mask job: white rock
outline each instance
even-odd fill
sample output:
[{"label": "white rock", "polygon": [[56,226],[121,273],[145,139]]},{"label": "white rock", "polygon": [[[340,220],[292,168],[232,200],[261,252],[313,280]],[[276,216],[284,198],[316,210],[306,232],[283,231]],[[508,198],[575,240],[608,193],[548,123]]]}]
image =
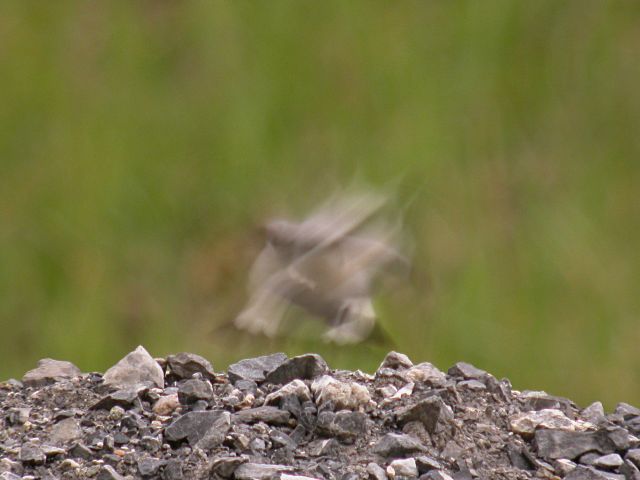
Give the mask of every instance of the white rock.
[{"label": "white rock", "polygon": [[117,387],[124,387],[149,382],[160,388],[164,388],[164,374],[162,369],[158,363],[154,360],[144,347],[138,346],[136,349],[128,354],[115,365],[108,369],[103,378],[105,385]]},{"label": "white rock", "polygon": [[446,375],[429,362],[424,362],[410,368],[404,372],[404,376],[409,380],[416,383],[426,383],[432,386],[443,386],[446,382]]},{"label": "white rock", "polygon": [[408,458],[404,459],[398,459],[391,462],[387,469],[387,473],[393,480],[397,477],[412,477],[414,478],[418,476],[418,469],[414,458]]},{"label": "white rock", "polygon": [[312,383],[311,388],[317,404],[321,405],[329,401],[333,402],[337,409],[361,410],[373,403],[367,388],[355,382],[348,383],[339,381],[327,375],[318,378]]},{"label": "white rock", "polygon": [[512,431],[521,435],[528,436],[533,435],[536,429],[541,428],[569,431],[583,431],[595,428],[592,424],[582,421],[574,421],[568,418],[562,411],[555,409],[542,409],[544,410],[526,412],[518,414],[510,418],[510,426]]},{"label": "white rock", "polygon": [[299,379],[295,379],[271,394],[267,395],[265,402],[268,405],[276,404],[284,397],[291,395],[294,395],[302,402],[311,400],[311,392],[305,383]]}]

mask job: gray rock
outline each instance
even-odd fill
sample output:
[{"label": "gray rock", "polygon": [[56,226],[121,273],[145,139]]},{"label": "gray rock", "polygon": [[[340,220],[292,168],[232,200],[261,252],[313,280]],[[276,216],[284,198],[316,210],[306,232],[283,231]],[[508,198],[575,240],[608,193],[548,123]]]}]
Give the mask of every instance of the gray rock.
[{"label": "gray rock", "polygon": [[85,445],[82,443],[78,442],[69,449],[69,453],[72,457],[76,458],[80,458],[89,459],[93,456],[93,452]]},{"label": "gray rock", "polygon": [[563,477],[567,475],[568,473],[572,471],[577,467],[576,463],[570,460],[566,459],[559,459],[554,462],[555,472]]},{"label": "gray rock", "polygon": [[387,480],[388,478],[385,471],[382,467],[375,463],[372,462],[367,465],[367,472],[371,480]]},{"label": "gray rock", "polygon": [[428,432],[432,433],[436,432],[438,425],[446,426],[452,422],[453,418],[453,412],[449,406],[445,404],[443,400],[437,396],[431,396],[414,404],[400,409],[396,411],[396,415],[400,424],[403,425],[409,422],[416,421],[420,421],[425,427]]},{"label": "gray rock", "polygon": [[170,373],[179,378],[184,379],[189,379],[196,373],[202,374],[204,378],[212,380],[216,377],[212,366],[210,362],[204,358],[198,355],[191,353],[183,352],[173,355],[169,355],[167,358],[167,364],[170,370]]},{"label": "gray rock", "polygon": [[213,396],[213,389],[211,383],[207,381],[196,379],[190,379],[181,383],[178,388],[178,396],[180,403],[186,405],[194,403],[199,400],[210,400]]},{"label": "gray rock", "polygon": [[57,423],[50,429],[49,440],[53,445],[63,445],[69,442],[79,439],[82,435],[82,431],[77,421],[73,418],[67,418]]},{"label": "gray rock", "polygon": [[7,471],[0,474],[0,480],[21,480],[24,478],[23,477]]},{"label": "gray rock", "polygon": [[323,375],[312,382],[311,389],[315,398],[316,404],[322,407],[326,404],[332,404],[337,409],[348,409],[352,410],[365,408],[371,403],[371,397],[367,388],[356,382],[342,382],[328,375]]},{"label": "gray rock", "polygon": [[287,411],[278,409],[278,408],[270,406],[263,406],[250,409],[241,410],[233,414],[233,423],[253,423],[261,421],[268,424],[277,425],[288,425],[291,417],[290,413]]},{"label": "gray rock", "polygon": [[145,390],[144,386],[139,385],[136,385],[121,389],[114,392],[107,394],[93,405],[89,408],[96,410],[101,409],[111,410],[115,406],[119,406],[125,408],[131,407],[139,398],[139,394]]},{"label": "gray rock", "polygon": [[66,361],[60,361],[48,358],[38,360],[38,367],[27,372],[23,377],[22,381],[25,386],[37,388],[63,380],[75,377],[81,374],[80,369],[70,362]]},{"label": "gray rock", "polygon": [[429,471],[442,469],[442,465],[436,460],[429,456],[423,455],[421,456],[415,457],[416,463],[418,470],[419,474],[423,474]]},{"label": "gray rock", "polygon": [[486,390],[487,388],[485,384],[477,380],[471,379],[473,380],[464,380],[457,383],[458,388],[465,388],[470,390],[479,391]]},{"label": "gray rock", "polygon": [[426,448],[415,438],[406,434],[388,433],[379,440],[373,447],[373,452],[384,457],[396,457],[417,452],[426,452]]},{"label": "gray rock", "polygon": [[601,431],[595,432],[577,432],[554,430],[537,430],[535,434],[535,440],[539,455],[546,459],[557,459],[561,458],[574,459],[587,452],[596,451],[602,454],[612,453],[615,449],[613,444],[605,432]]},{"label": "gray rock", "polygon": [[471,364],[464,362],[458,362],[453,366],[449,369],[447,373],[452,376],[461,377],[467,380],[472,379],[478,380],[482,380],[487,374],[487,372],[476,367]]},{"label": "gray rock", "polygon": [[635,464],[628,460],[625,460],[623,465],[619,469],[620,473],[624,476],[626,480],[640,480],[640,470]]},{"label": "gray rock", "polygon": [[597,401],[582,410],[581,414],[583,418],[587,421],[596,425],[600,424],[606,421],[603,405],[601,402]]},{"label": "gray rock", "polygon": [[255,358],[242,360],[229,366],[228,371],[228,376],[230,381],[235,384],[239,380],[250,380],[261,384],[265,379],[266,374],[274,370],[289,358],[283,353],[277,353]]},{"label": "gray rock", "polygon": [[454,480],[450,475],[443,471],[435,470],[433,470],[420,477],[420,480]]},{"label": "gray rock", "polygon": [[354,412],[347,410],[341,410],[336,413],[329,411],[321,412],[318,416],[317,428],[319,432],[326,435],[333,436],[344,442],[353,442],[358,436],[362,436],[367,430],[367,415],[361,412]]},{"label": "gray rock", "polygon": [[138,346],[135,350],[129,353],[105,373],[103,379],[105,385],[120,388],[149,383],[160,388],[164,388],[164,373],[160,366],[142,346]]},{"label": "gray rock", "polygon": [[223,478],[230,478],[234,473],[238,467],[247,461],[247,457],[218,457],[214,458],[211,464],[211,473],[215,474]]},{"label": "gray rock", "polygon": [[393,351],[392,351],[387,354],[382,362],[378,368],[378,370],[385,368],[395,369],[405,369],[410,368],[414,365],[407,355]]},{"label": "gray rock", "polygon": [[309,443],[308,448],[309,453],[312,457],[325,456],[333,455],[340,451],[342,447],[338,441],[333,438],[328,439],[321,439],[315,440]]},{"label": "gray rock", "polygon": [[125,478],[116,472],[114,468],[109,465],[104,465],[100,470],[97,476],[96,475],[96,480],[125,480]]},{"label": "gray rock", "polygon": [[312,398],[309,388],[302,380],[297,379],[288,383],[276,391],[266,396],[265,403],[268,405],[278,404],[283,398],[290,396],[294,396],[299,399],[299,402],[310,401]]},{"label": "gray rock", "polygon": [[[201,411],[189,412],[181,416],[165,428],[164,433],[165,439],[170,442],[178,442],[186,439],[191,446],[195,446],[206,437],[208,446],[215,442],[217,437],[223,439],[226,434],[225,427],[227,431],[230,424],[230,415],[227,411],[215,410],[213,411]],[[211,436],[208,432],[213,429]]]},{"label": "gray rock", "polygon": [[286,384],[296,379],[304,380],[307,379],[313,379],[324,374],[329,370],[328,366],[322,357],[316,354],[305,354],[287,360],[271,371],[266,374],[265,378],[265,382],[275,384]]},{"label": "gray rock", "polygon": [[32,408],[25,407],[23,408],[14,408],[10,409],[7,416],[7,420],[10,425],[23,425],[29,418],[30,413]]},{"label": "gray rock", "polygon": [[602,456],[595,459],[592,464],[599,468],[611,470],[620,467],[623,463],[623,459],[617,453],[614,453]]},{"label": "gray rock", "polygon": [[628,450],[624,458],[627,460],[631,461],[636,467],[640,468],[640,449],[636,448],[637,449],[632,449]]},{"label": "gray rock", "polygon": [[162,472],[162,480],[183,480],[184,478],[182,467],[182,462],[179,460],[173,459],[168,461],[165,467]]},{"label": "gray rock", "polygon": [[156,476],[161,468],[168,462],[155,458],[146,457],[148,458],[144,458],[138,459],[137,464],[138,471],[141,476],[145,477]]},{"label": "gray rock", "polygon": [[292,475],[285,473],[281,475],[280,474],[279,480],[320,480],[315,477],[311,477],[299,475]]},{"label": "gray rock", "polygon": [[[563,478],[566,480],[614,480],[614,477],[610,476],[611,475],[601,471],[599,471],[591,467],[578,466]],[[616,476],[621,480],[625,480],[623,476],[619,475],[621,476]]]},{"label": "gray rock", "polygon": [[617,403],[614,413],[622,416],[624,420],[627,420],[634,417],[640,416],[640,409],[624,402]]},{"label": "gray rock", "polygon": [[243,463],[234,470],[234,478],[237,480],[271,480],[276,474],[292,471],[291,467],[284,465],[261,464],[257,463]]},{"label": "gray rock", "polygon": [[20,449],[19,455],[19,459],[23,464],[30,465],[40,465],[44,464],[46,460],[46,456],[41,447],[37,445],[26,443]]}]

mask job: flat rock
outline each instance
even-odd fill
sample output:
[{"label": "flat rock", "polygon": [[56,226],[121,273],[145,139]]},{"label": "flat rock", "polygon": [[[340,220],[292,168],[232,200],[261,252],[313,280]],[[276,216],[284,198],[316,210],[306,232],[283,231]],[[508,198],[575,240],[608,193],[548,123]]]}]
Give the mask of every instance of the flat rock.
[{"label": "flat rock", "polygon": [[67,418],[58,422],[50,429],[49,440],[53,445],[62,445],[76,440],[82,437],[82,431],[77,420],[73,418]]},{"label": "flat rock", "polygon": [[116,406],[127,408],[133,405],[141,392],[145,390],[145,388],[139,384],[112,392],[106,395],[90,407],[92,409],[102,409],[109,410]]},{"label": "flat rock", "polygon": [[542,409],[544,410],[524,412],[514,415],[510,418],[510,426],[512,431],[526,437],[532,436],[538,428],[543,428],[556,430],[575,431],[584,431],[594,426],[588,423],[576,421],[569,419],[562,411],[555,409]]},{"label": "flat rock", "polygon": [[369,475],[370,479],[375,480],[387,480],[388,478],[384,469],[379,465],[372,462],[367,465],[367,472]]},{"label": "flat rock", "polygon": [[156,458],[146,457],[137,460],[137,467],[138,471],[142,477],[147,477],[156,476],[161,468],[166,465],[167,461]]},{"label": "flat rock", "polygon": [[487,372],[481,369],[480,369],[469,363],[463,362],[457,362],[454,366],[450,367],[447,373],[452,376],[461,377],[467,380],[472,379],[478,380],[482,380],[487,374]]},{"label": "flat rock", "polygon": [[401,477],[407,477],[414,478],[418,476],[418,470],[415,458],[407,458],[405,459],[397,459],[392,461],[389,465],[387,469],[388,473],[394,478]]},{"label": "flat rock", "polygon": [[274,370],[288,359],[287,355],[283,353],[277,353],[249,359],[242,360],[229,366],[228,371],[229,380],[233,383],[239,380],[250,380],[259,383],[264,382],[266,374]]},{"label": "flat rock", "polygon": [[168,356],[166,360],[170,373],[179,378],[184,379],[190,379],[195,373],[199,373],[205,378],[212,380],[216,377],[211,363],[206,359],[196,354],[183,352],[177,354]]},{"label": "flat rock", "polygon": [[623,475],[613,477],[609,474],[605,472],[599,471],[591,467],[577,466],[576,468],[567,474],[564,478],[564,480],[615,480],[615,478],[619,478],[621,480],[625,480]]},{"label": "flat rock", "polygon": [[285,465],[280,465],[253,463],[243,463],[236,468],[234,472],[234,478],[237,480],[270,480],[279,473],[290,472],[292,468]]},{"label": "flat rock", "polygon": [[615,469],[621,466],[624,462],[622,458],[616,453],[606,455],[596,458],[593,462],[593,466],[604,469]]},{"label": "flat rock", "polygon": [[104,374],[103,381],[105,385],[120,388],[142,384],[151,384],[160,388],[164,388],[164,372],[160,366],[142,346],[138,346],[136,349],[128,354],[112,367]]},{"label": "flat rock", "polygon": [[209,430],[213,429],[217,432],[227,430],[230,424],[230,416],[229,412],[217,410],[211,411],[197,411],[189,412],[179,417],[173,422],[165,428],[164,433],[165,439],[170,442],[178,442],[186,439],[191,446],[195,446],[200,441],[207,436]]},{"label": "flat rock", "polygon": [[117,472],[113,467],[109,465],[104,465],[100,470],[97,476],[96,475],[96,480],[125,480],[123,476],[117,473]]},{"label": "flat rock", "polygon": [[265,377],[265,382],[275,384],[285,384],[297,379],[305,380],[306,379],[313,379],[325,373],[329,370],[328,366],[322,357],[317,354],[305,354],[288,359],[274,369],[267,373]]},{"label": "flat rock", "polygon": [[282,410],[272,406],[261,406],[263,407],[258,407],[239,411],[233,414],[233,423],[253,423],[261,421],[268,424],[277,425],[287,425],[291,417],[290,413],[288,411]]},{"label": "flat rock", "polygon": [[558,459],[563,458],[570,459],[574,459],[587,452],[596,451],[602,454],[612,453],[615,449],[614,445],[605,432],[601,431],[595,432],[577,432],[557,430],[537,430],[535,433],[535,442],[537,446],[538,454],[545,459]]},{"label": "flat rock", "polygon": [[372,452],[385,457],[396,457],[418,452],[425,452],[426,448],[415,438],[407,434],[389,433],[381,438],[374,446]]},{"label": "flat rock", "polygon": [[38,366],[34,369],[27,372],[22,378],[22,382],[25,386],[34,387],[40,387],[60,381],[78,376],[82,373],[79,368],[72,363],[67,361],[61,361],[48,358],[38,360]]},{"label": "flat rock", "polygon": [[46,459],[46,455],[40,446],[27,443],[23,445],[20,449],[19,456],[19,460],[24,464],[40,465],[45,463]]}]

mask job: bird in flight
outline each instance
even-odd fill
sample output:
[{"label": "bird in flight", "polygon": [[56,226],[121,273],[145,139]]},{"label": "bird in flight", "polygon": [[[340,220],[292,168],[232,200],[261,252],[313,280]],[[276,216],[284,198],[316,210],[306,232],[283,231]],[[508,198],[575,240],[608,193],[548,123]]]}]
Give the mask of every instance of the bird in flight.
[{"label": "bird in flight", "polygon": [[254,334],[263,334],[269,337],[275,336],[288,308],[295,305],[324,320],[330,327],[324,334],[324,339],[339,344],[357,343],[368,337],[377,322],[372,300],[374,282],[381,272],[397,267],[408,269],[409,263],[396,246],[401,232],[399,227],[382,218],[381,211],[388,201],[386,196],[369,192],[336,194],[300,223],[284,220],[272,220],[265,224],[266,244],[252,266],[249,277],[249,298],[246,306],[234,321],[236,327]]}]

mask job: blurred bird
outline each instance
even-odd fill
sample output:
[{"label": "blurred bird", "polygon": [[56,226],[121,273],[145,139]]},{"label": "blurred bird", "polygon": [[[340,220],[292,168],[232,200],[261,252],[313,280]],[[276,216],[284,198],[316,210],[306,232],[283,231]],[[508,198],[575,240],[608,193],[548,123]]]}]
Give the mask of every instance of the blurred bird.
[{"label": "blurred bird", "polygon": [[284,220],[269,221],[264,228],[267,243],[252,267],[249,278],[249,299],[247,305],[234,321],[235,326],[255,334],[261,333],[269,337],[275,336],[288,307],[294,304],[323,319],[331,328],[324,333],[324,339],[340,344],[361,342],[370,334],[376,323],[376,316],[372,302],[373,282],[380,272],[396,267],[407,270],[410,262],[396,249],[400,229],[377,217],[387,201],[387,197],[371,193],[336,195],[301,223]]}]

